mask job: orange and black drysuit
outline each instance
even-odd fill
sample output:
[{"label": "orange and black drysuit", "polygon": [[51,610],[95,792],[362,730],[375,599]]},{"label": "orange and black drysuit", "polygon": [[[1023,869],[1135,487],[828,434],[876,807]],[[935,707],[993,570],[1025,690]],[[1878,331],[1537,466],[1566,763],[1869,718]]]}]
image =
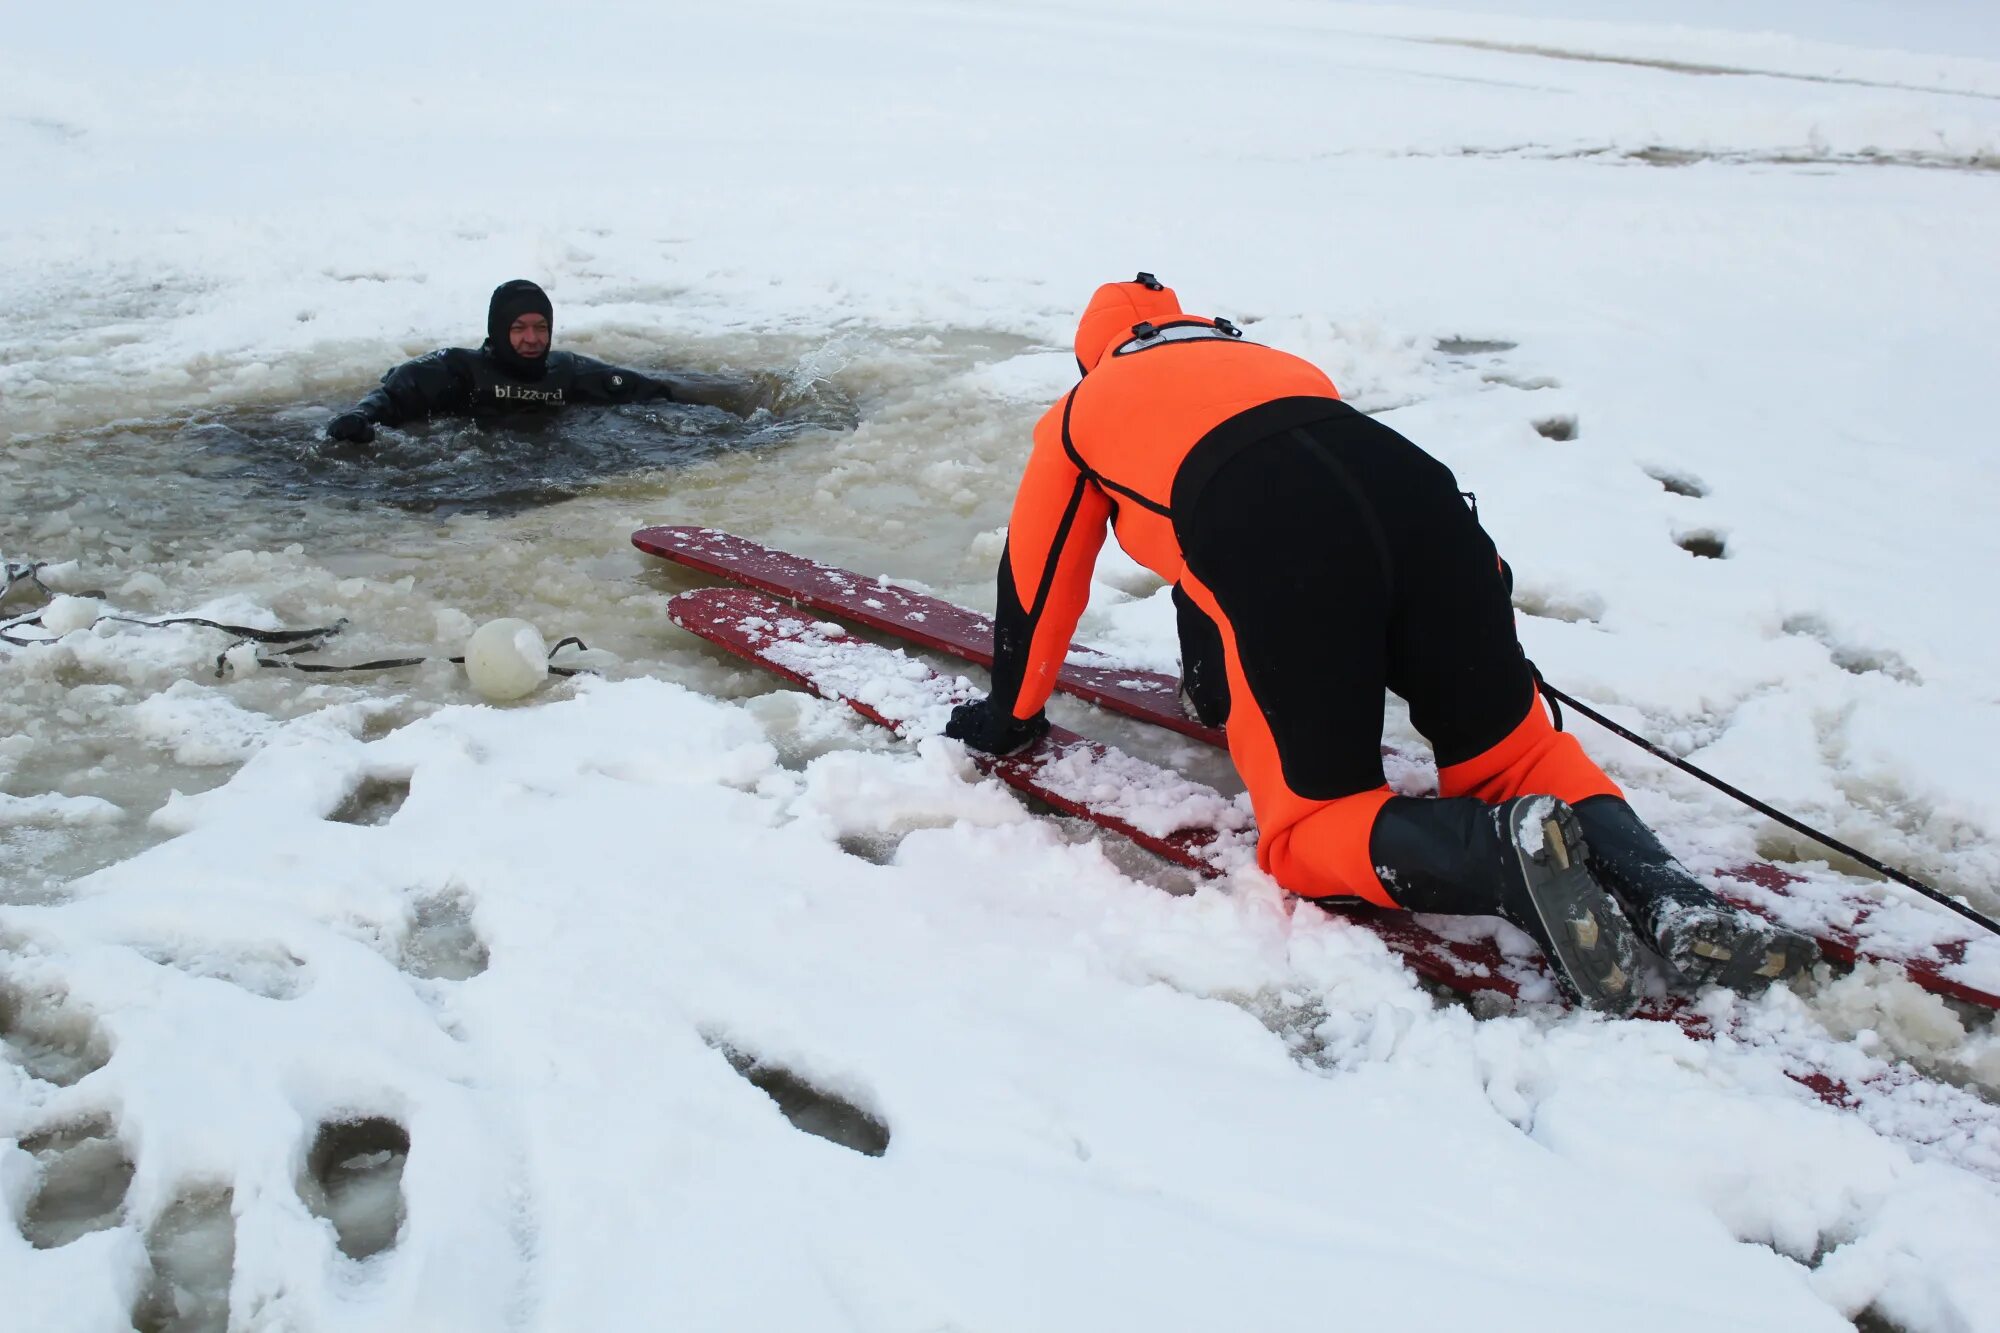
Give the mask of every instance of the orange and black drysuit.
[{"label": "orange and black drysuit", "polygon": [[[1075,344],[1083,379],[1038,422],[999,571],[992,714],[1032,720],[1048,701],[1088,595],[1091,574],[1108,522],[1128,554],[1174,586],[1190,692],[1226,717],[1229,750],[1254,802],[1261,865],[1293,893],[1437,911],[1491,911],[1490,902],[1464,899],[1453,846],[1472,847],[1485,804],[1537,792],[1573,802],[1619,791],[1569,736],[1551,727],[1515,632],[1508,590],[1494,547],[1447,468],[1390,428],[1350,408],[1324,373],[1300,358],[1247,341],[1228,321],[1184,315],[1173,292],[1147,276],[1099,288],[1080,323]],[[1407,700],[1414,724],[1435,747],[1444,799],[1393,798],[1384,781],[1380,745],[1384,688]]]}]

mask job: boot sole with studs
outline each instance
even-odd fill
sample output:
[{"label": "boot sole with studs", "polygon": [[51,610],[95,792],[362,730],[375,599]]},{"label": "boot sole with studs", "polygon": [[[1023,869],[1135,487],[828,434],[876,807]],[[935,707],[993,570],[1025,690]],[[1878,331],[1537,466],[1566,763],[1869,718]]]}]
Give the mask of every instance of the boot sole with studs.
[{"label": "boot sole with studs", "polygon": [[1577,1003],[1591,1010],[1622,1016],[1631,1013],[1640,999],[1637,990],[1640,942],[1619,904],[1587,868],[1585,843],[1579,821],[1567,804],[1549,797],[1518,798],[1503,809],[1504,830],[1536,920],[1520,923],[1538,938],[1560,983]]},{"label": "boot sole with studs", "polygon": [[1681,976],[1694,986],[1718,985],[1743,994],[1755,994],[1774,984],[1786,981],[1810,968],[1817,959],[1819,950],[1812,940],[1731,908],[1716,912],[1693,912],[1684,915],[1665,930],[1662,951]]}]

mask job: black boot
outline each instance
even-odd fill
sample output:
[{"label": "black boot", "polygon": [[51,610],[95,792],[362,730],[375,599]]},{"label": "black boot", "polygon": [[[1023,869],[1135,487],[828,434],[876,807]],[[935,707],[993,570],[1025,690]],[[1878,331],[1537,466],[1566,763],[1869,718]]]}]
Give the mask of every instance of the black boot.
[{"label": "black boot", "polygon": [[1687,872],[1622,798],[1605,795],[1586,798],[1574,807],[1589,844],[1591,865],[1600,879],[1621,898],[1633,920],[1662,956],[1692,985],[1718,984],[1742,993],[1754,993],[1806,970],[1818,959],[1818,946],[1810,939],[1724,902]]},{"label": "black boot", "polygon": [[1459,915],[1498,915],[1525,930],[1537,941],[1560,984],[1583,1007],[1621,1015],[1631,1012],[1638,999],[1635,988],[1639,942],[1619,905],[1593,877],[1586,865],[1584,839],[1573,810],[1555,798],[1531,795],[1495,805],[1469,798],[1437,799],[1391,798],[1376,816],[1369,848],[1376,871],[1398,903],[1412,911]]}]

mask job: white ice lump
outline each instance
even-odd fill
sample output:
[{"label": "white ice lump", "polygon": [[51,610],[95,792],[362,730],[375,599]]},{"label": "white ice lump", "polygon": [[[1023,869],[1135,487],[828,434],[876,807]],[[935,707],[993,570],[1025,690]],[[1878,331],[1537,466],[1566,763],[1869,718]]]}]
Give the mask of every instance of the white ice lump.
[{"label": "white ice lump", "polygon": [[103,603],[93,598],[64,595],[57,595],[43,609],[39,618],[43,628],[59,638],[73,632],[89,628],[96,623],[103,611]]}]

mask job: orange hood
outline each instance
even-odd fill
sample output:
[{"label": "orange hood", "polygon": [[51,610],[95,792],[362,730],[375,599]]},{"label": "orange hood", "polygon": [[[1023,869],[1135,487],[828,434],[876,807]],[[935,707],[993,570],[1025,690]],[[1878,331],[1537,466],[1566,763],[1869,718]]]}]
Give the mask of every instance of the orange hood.
[{"label": "orange hood", "polygon": [[1185,316],[1172,289],[1135,280],[1104,284],[1097,289],[1080,320],[1075,341],[1075,353],[1081,370],[1087,375],[1113,346],[1131,336],[1132,326],[1142,322],[1158,324]]}]

